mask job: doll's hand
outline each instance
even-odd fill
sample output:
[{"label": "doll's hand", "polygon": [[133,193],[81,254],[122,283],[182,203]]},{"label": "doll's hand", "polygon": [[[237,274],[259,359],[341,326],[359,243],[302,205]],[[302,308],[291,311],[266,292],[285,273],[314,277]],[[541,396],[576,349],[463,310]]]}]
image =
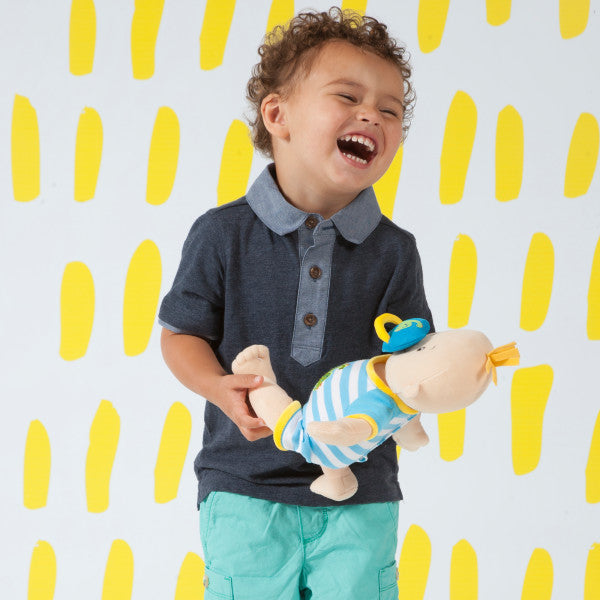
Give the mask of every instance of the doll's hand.
[{"label": "doll's hand", "polygon": [[264,421],[256,416],[248,401],[248,392],[262,385],[264,377],[246,374],[225,375],[219,378],[218,386],[212,401],[235,423],[244,437],[249,441],[254,441],[271,436],[274,432],[265,425]]}]

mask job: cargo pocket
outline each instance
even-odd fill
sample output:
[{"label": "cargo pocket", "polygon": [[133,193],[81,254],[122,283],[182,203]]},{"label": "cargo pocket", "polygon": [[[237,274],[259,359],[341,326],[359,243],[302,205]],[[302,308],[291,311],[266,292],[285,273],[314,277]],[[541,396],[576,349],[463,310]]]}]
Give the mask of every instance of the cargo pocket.
[{"label": "cargo pocket", "polygon": [[397,600],[399,591],[397,583],[398,575],[396,564],[394,563],[389,566],[379,571],[379,600]]},{"label": "cargo pocket", "polygon": [[205,599],[220,600],[233,600],[233,587],[231,577],[225,576],[217,573],[205,566],[204,585],[205,590],[204,597]]}]

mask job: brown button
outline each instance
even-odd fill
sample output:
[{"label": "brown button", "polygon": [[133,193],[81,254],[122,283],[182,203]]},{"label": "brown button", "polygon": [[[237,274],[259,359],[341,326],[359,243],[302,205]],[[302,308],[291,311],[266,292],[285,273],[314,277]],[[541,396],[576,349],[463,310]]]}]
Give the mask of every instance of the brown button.
[{"label": "brown button", "polygon": [[314,279],[319,279],[322,274],[322,269],[315,265],[310,268],[309,272],[310,276]]},{"label": "brown button", "polygon": [[310,327],[312,327],[316,325],[318,320],[316,316],[311,313],[309,313],[305,315],[303,320],[306,325]]},{"label": "brown button", "polygon": [[203,579],[203,586],[206,588],[208,588],[209,584],[209,580],[208,576],[205,575]]},{"label": "brown button", "polygon": [[317,217],[313,216],[310,216],[306,219],[305,224],[308,229],[314,229],[317,225],[319,221]]}]

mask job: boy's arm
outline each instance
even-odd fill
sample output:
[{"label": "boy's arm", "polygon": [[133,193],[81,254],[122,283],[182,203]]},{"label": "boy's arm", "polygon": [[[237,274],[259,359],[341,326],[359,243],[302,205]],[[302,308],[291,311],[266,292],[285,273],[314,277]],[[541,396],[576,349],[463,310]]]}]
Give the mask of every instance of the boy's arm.
[{"label": "boy's arm", "polygon": [[272,432],[262,420],[252,415],[246,400],[248,391],[260,386],[263,381],[262,376],[248,375],[228,375],[218,361],[211,347],[204,339],[191,335],[175,333],[163,327],[161,338],[161,349],[166,364],[180,382],[188,388],[218,407],[235,423],[244,437],[249,441],[253,441],[270,436]]}]

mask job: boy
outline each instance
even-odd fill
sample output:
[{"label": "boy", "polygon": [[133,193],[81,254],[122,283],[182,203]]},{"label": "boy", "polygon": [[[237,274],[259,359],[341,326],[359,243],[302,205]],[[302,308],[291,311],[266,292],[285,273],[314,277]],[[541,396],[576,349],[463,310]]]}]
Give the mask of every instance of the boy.
[{"label": "boy", "polygon": [[391,440],[372,452],[367,462],[352,466],[360,490],[346,502],[336,503],[310,492],[309,485],[321,471],[295,453],[276,450],[271,432],[246,403],[248,391],[262,385],[261,376],[230,374],[232,360],[249,344],[268,345],[277,381],[292,397],[305,402],[318,378],[336,365],[381,353],[380,343],[373,329],[374,318],[383,312],[432,320],[424,293],[420,263],[414,238],[382,216],[371,186],[385,173],[405,135],[413,96],[405,50],[389,37],[384,25],[373,19],[333,8],[327,13],[301,13],[284,28],[276,28],[259,50],[261,57],[248,84],[248,97],[256,111],[253,127],[255,147],[275,160],[252,185],[245,197],[204,214],[191,228],[172,289],[163,300],[159,316],[163,329],[162,346],[165,360],[179,381],[206,399],[204,443],[194,465],[198,479],[202,545],[205,553],[207,598],[317,599],[398,598],[395,556],[397,541],[399,489],[395,446]]}]

